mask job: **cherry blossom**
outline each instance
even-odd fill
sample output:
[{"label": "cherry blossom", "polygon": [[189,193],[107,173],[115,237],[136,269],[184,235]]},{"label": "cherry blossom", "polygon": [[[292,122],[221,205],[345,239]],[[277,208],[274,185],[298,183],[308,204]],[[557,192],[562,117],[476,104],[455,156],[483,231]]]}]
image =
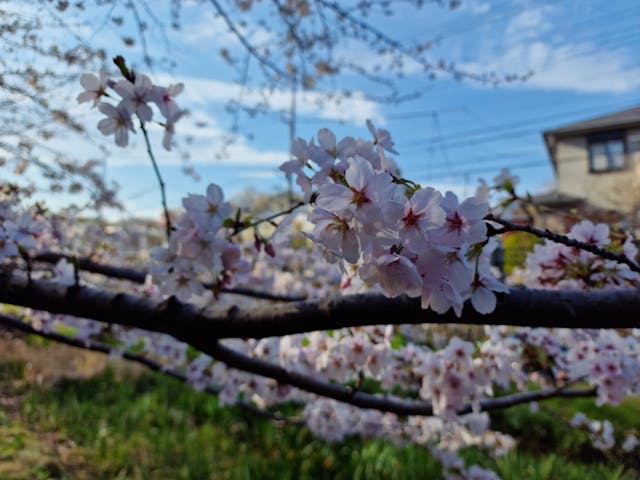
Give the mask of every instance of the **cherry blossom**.
[{"label": "cherry blossom", "polygon": [[147,122],[151,120],[153,114],[151,109],[147,103],[154,100],[154,92],[155,88],[150,79],[145,75],[137,75],[133,83],[127,79],[120,80],[112,87],[122,98],[121,104],[132,114],[136,114],[142,122]]},{"label": "cherry blossom", "polygon": [[78,95],[77,100],[80,103],[91,101],[93,101],[93,107],[98,106],[100,103],[103,96],[107,95],[106,90],[110,83],[110,81],[105,70],[101,70],[98,77],[92,74],[83,74],[80,79],[80,83],[86,90]]},{"label": "cherry blossom", "polygon": [[172,146],[173,138],[175,134],[175,123],[188,113],[184,110],[172,109],[172,113],[166,117],[165,127],[162,144],[166,151],[171,151]]},{"label": "cherry blossom", "polygon": [[425,251],[429,246],[429,238],[427,232],[443,225],[445,221],[445,212],[440,205],[443,196],[433,188],[429,187],[417,190],[406,203],[400,229],[400,239],[407,248],[418,254]]},{"label": "cherry blossom", "polygon": [[121,103],[116,107],[107,103],[101,103],[99,106],[100,111],[108,117],[99,121],[98,125],[98,129],[105,135],[115,134],[115,140],[117,145],[121,147],[126,147],[128,143],[128,131],[135,132],[131,118],[131,113],[125,104]]},{"label": "cherry blossom", "polygon": [[152,101],[155,102],[163,116],[167,119],[175,118],[176,113],[181,111],[174,99],[176,97],[184,91],[184,84],[180,83],[167,86],[169,87],[154,86],[152,90],[151,97]]},{"label": "cherry blossom", "polygon": [[374,145],[380,145],[384,149],[391,153],[398,154],[398,152],[393,149],[394,142],[392,141],[390,133],[386,130],[382,129],[376,129],[371,121],[367,120],[366,124],[369,131],[374,138]]},{"label": "cherry blossom", "polygon": [[[187,112],[179,107],[174,99],[183,91],[183,84],[176,84],[166,87],[154,85],[150,78],[144,74],[134,75],[130,72],[127,77],[116,82],[107,76],[105,71],[101,69],[99,78],[89,72],[81,77],[81,84],[86,90],[77,96],[77,101],[81,103],[91,101],[108,117],[98,122],[98,129],[105,135],[115,134],[116,145],[123,147],[128,146],[128,131],[134,132],[133,126],[132,115],[136,115],[143,126],[153,118],[153,111],[150,105],[155,104],[165,119],[165,123],[161,123],[164,129],[162,144],[167,151],[171,150],[175,133],[176,124]],[[103,97],[116,98],[116,95],[120,97],[119,103],[115,106],[109,103],[103,102]],[[113,95],[108,94],[107,89],[113,89]],[[147,134],[143,127],[143,134]]]}]

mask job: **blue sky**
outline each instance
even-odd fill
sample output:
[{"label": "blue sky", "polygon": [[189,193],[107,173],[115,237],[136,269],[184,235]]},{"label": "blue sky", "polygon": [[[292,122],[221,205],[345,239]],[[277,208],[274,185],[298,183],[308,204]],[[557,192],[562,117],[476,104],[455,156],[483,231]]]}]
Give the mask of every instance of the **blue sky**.
[{"label": "blue sky", "polygon": [[[297,134],[309,140],[321,127],[331,127],[338,136],[368,136],[364,121],[369,118],[392,133],[400,155],[396,158],[405,176],[424,185],[472,194],[480,176],[490,180],[505,166],[521,177],[522,187],[535,194],[553,187],[553,173],[540,135],[543,130],[640,104],[640,2],[625,0],[606,1],[594,0],[545,1],[541,0],[462,0],[461,6],[453,11],[429,4],[416,14],[398,1],[397,14],[391,17],[373,16],[370,21],[402,42],[437,39],[429,55],[435,60],[446,59],[467,72],[533,73],[527,81],[493,86],[471,81],[457,81],[444,74],[431,81],[413,62],[406,62],[404,77],[397,82],[401,92],[420,91],[421,97],[398,105],[379,103],[366,96],[383,93],[380,87],[354,76],[338,76],[299,96]],[[163,152],[160,129],[152,129],[160,165],[168,184],[170,204],[177,206],[185,193],[203,191],[209,181],[221,184],[230,197],[249,187],[269,192],[285,188],[286,183],[276,166],[287,158],[288,126],[281,120],[290,98],[286,85],[270,93],[271,113],[240,117],[241,137],[230,149],[228,158],[218,158],[222,136],[230,130],[233,120],[225,111],[225,103],[239,96],[236,73],[219,58],[220,47],[239,55],[242,49],[205,2],[184,1],[181,32],[167,31],[167,42],[152,24],[147,36],[149,51],[154,55],[169,55],[176,64],[175,68],[156,67],[148,74],[159,83],[185,82],[185,93],[177,100],[191,115],[177,125],[179,142],[192,133],[190,164],[203,179],[198,184],[181,172],[180,151]],[[159,194],[139,137],[125,150],[113,149],[106,168],[107,177],[119,183],[130,214],[155,215],[159,210]],[[118,29],[97,22],[105,10],[85,12],[74,32],[93,44],[104,46],[109,56],[123,53],[140,72],[145,71],[140,48],[125,49],[120,41],[128,26]],[[362,45],[338,45],[340,53],[368,67],[374,62],[376,53]],[[354,90],[353,97],[319,107],[315,103],[323,94],[345,89]],[[71,107],[78,120],[91,124],[101,117],[83,105]],[[247,29],[249,37],[269,42],[268,28]],[[167,20],[163,1],[155,1],[157,18]],[[92,145],[73,145],[76,152],[92,155]],[[257,88],[243,93],[244,100],[261,98]],[[78,83],[78,90],[67,94],[72,99],[81,89]],[[95,141],[104,141],[95,130]],[[34,7],[33,14],[42,15],[42,11]]]}]

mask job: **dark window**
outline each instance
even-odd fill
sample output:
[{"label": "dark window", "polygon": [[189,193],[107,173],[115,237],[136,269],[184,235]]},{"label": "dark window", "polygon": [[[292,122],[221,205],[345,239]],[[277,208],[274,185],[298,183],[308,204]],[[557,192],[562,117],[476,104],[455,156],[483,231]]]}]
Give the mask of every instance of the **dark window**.
[{"label": "dark window", "polygon": [[588,138],[589,150],[589,161],[590,171],[595,173],[613,171],[625,169],[627,165],[626,160],[626,155],[627,151],[625,135],[625,131],[609,131],[590,135]]}]

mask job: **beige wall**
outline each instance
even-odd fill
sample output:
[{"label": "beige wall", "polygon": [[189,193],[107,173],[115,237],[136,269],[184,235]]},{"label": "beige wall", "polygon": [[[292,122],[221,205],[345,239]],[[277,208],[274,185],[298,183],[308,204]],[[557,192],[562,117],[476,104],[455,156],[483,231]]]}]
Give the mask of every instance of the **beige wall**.
[{"label": "beige wall", "polygon": [[599,173],[589,173],[589,154],[586,136],[557,139],[555,156],[557,164],[557,172],[558,192],[585,199],[591,204],[601,208],[618,210],[627,213],[640,211],[640,129],[627,131],[628,162],[629,168],[625,170]]}]

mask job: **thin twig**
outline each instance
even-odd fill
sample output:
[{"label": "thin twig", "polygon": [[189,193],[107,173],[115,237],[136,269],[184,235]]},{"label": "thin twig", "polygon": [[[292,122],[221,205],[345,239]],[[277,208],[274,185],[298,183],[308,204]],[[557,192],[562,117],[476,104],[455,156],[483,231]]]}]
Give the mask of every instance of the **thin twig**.
[{"label": "thin twig", "polygon": [[540,238],[546,239],[572,247],[580,249],[594,254],[608,260],[612,260],[626,265],[633,271],[640,273],[640,266],[623,254],[617,254],[592,244],[576,240],[563,235],[552,232],[547,229],[543,230],[527,225],[522,225],[516,224],[495,216],[490,213],[485,217],[485,221],[496,222],[505,228],[497,229],[489,224],[488,236],[492,236],[508,232],[515,231],[527,232]]},{"label": "thin twig", "polygon": [[284,79],[289,78],[290,74],[282,70],[273,62],[263,55],[262,56],[249,41],[239,30],[231,19],[229,15],[221,6],[217,0],[209,0],[210,2],[217,12],[222,18],[231,32],[235,35],[238,40],[246,50],[264,66],[267,67],[280,77]]},{"label": "thin twig", "polygon": [[412,59],[422,66],[425,71],[429,72],[435,70],[439,70],[453,75],[456,79],[465,78],[484,83],[492,82],[496,84],[497,80],[493,75],[479,74],[459,70],[452,65],[444,62],[438,62],[436,65],[430,62],[416,51],[397,40],[393,38],[364,20],[357,18],[344,8],[338,2],[327,0],[316,0],[317,3],[333,11],[339,20],[346,20],[353,26],[371,35],[378,41],[407,57]]},{"label": "thin twig", "polygon": [[166,198],[166,192],[165,185],[153,153],[148,133],[143,121],[140,119],[140,125],[145,141],[148,154],[152,163],[161,192],[162,203],[164,211],[165,221],[165,225],[167,241],[169,242],[172,229],[172,225]]},{"label": "thin twig", "polygon": [[245,230],[250,228],[254,228],[259,225],[263,223],[271,222],[278,217],[286,215],[305,205],[305,202],[301,201],[289,208],[283,211],[278,212],[266,217],[257,220],[253,222],[245,223],[240,223],[239,225],[235,225],[229,237],[232,237]]}]

